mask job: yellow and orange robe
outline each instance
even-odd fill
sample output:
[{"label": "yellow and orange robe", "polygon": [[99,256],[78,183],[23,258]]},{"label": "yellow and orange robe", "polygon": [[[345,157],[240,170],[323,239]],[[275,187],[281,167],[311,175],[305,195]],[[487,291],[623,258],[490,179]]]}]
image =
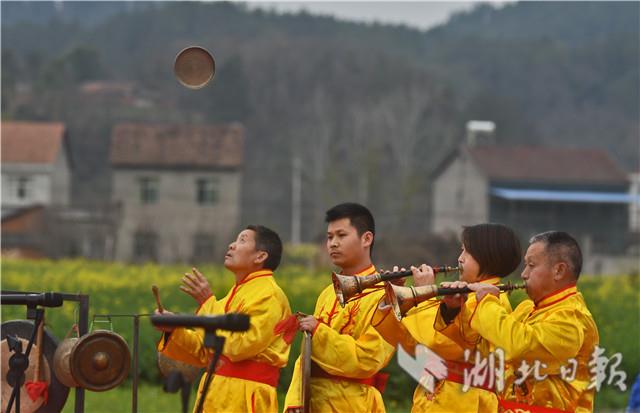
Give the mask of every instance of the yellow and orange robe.
[{"label": "yellow and orange robe", "polygon": [[[333,285],[329,285],[319,295],[313,315],[320,321],[312,336],[311,407],[311,412],[384,412],[385,408],[380,391],[375,387],[379,382],[379,370],[386,366],[393,354],[395,348],[387,343],[370,323],[372,315],[384,293],[382,289],[366,291],[360,299],[348,303],[343,309],[337,300]],[[284,411],[301,406],[301,381],[300,358],[295,365],[292,380],[285,399]],[[374,274],[376,269],[372,266],[356,275],[360,276]]]},{"label": "yellow and orange robe", "polygon": [[[383,321],[379,321],[378,329],[384,337],[392,343],[402,344],[409,354],[417,341],[446,361],[448,375],[446,379],[436,380],[432,393],[421,384],[414,390],[412,412],[496,412],[498,408],[498,398],[488,385],[472,387],[463,392],[464,369],[472,367],[464,360],[464,350],[469,349],[473,355],[476,349],[485,356],[490,350],[481,346],[477,335],[470,327],[456,324],[455,328],[461,330],[470,330],[465,333],[451,331],[452,339],[436,330],[436,325],[440,299],[431,299],[410,310],[402,320],[400,325],[392,314],[386,313]],[[466,309],[472,314],[477,304],[474,293],[470,293],[465,304]],[[501,294],[498,303],[507,313],[512,310],[506,294]],[[496,284],[500,281],[500,277],[490,277],[480,282]],[[469,360],[473,362],[473,356]]]},{"label": "yellow and orange robe", "polygon": [[[262,270],[250,274],[234,286],[224,298],[218,300],[215,296],[209,298],[197,311],[197,315],[219,315],[232,312],[240,312],[250,315],[250,329],[245,332],[230,332],[219,330],[217,334],[225,337],[225,343],[220,361],[206,396],[204,407],[204,412],[278,412],[278,406],[276,388],[281,368],[287,364],[290,347],[281,337],[273,334],[274,326],[280,321],[290,316],[291,312],[287,297],[275,281],[271,270]],[[214,350],[203,346],[204,333],[203,329],[176,328],[171,334],[164,334],[158,345],[158,350],[170,358],[198,366],[207,367]],[[198,398],[202,392],[205,375],[203,375],[198,391]]]},{"label": "yellow and orange robe", "polygon": [[[510,314],[504,310],[495,296],[487,295],[478,305],[475,314],[466,313],[471,327],[493,346],[504,350],[506,360],[509,364],[505,378],[505,386],[500,402],[500,412],[540,413],[547,412],[591,412],[593,408],[594,390],[588,390],[591,378],[588,363],[599,341],[598,329],[578,288],[573,285],[548,295],[537,303],[526,299]],[[532,371],[520,385],[515,384],[522,362],[526,362],[530,369],[538,362],[544,364],[538,371],[539,381]],[[561,368],[565,368],[566,380],[562,376]]]}]

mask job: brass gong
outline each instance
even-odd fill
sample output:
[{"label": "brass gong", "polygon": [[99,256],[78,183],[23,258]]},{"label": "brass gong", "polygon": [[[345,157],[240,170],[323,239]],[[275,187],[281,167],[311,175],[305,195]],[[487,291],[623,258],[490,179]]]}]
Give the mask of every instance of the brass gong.
[{"label": "brass gong", "polygon": [[54,370],[60,381],[70,386],[79,387],[98,392],[105,391],[116,387],[124,381],[129,373],[131,358],[128,346],[122,337],[108,330],[97,330],[76,339],[68,339],[61,345],[55,355]]},{"label": "brass gong", "polygon": [[59,345],[54,354],[53,361],[54,371],[58,379],[65,385],[69,387],[78,387],[78,384],[73,377],[71,373],[70,358],[74,346],[77,342],[79,338],[66,338]]},{"label": "brass gong", "polygon": [[188,383],[194,382],[199,375],[201,368],[196,366],[191,365],[180,361],[174,360],[161,353],[157,353],[158,359],[158,367],[163,377],[167,377],[170,374],[175,371],[181,373],[184,379]]}]

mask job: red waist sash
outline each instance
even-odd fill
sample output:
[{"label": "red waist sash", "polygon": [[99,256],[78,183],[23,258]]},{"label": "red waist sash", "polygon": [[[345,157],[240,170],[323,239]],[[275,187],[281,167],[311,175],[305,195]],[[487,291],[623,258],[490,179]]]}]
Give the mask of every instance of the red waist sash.
[{"label": "red waist sash", "polygon": [[[445,360],[447,367],[447,376],[446,380],[458,383],[464,385],[464,374],[465,368],[469,374],[474,366],[474,365],[470,363],[454,361],[450,360]],[[482,384],[470,384],[471,387],[479,388],[490,391],[494,392],[494,386],[491,385],[490,380],[490,374],[487,374]]]},{"label": "red waist sash", "polygon": [[275,387],[277,386],[280,374],[280,368],[270,365],[266,363],[253,360],[245,360],[234,362],[222,354],[215,374],[221,376],[230,377],[253,381],[269,385]]},{"label": "red waist sash", "polygon": [[499,399],[500,412],[509,413],[568,413],[570,412],[558,409],[532,405]]},{"label": "red waist sash", "polygon": [[329,373],[324,370],[313,361],[311,364],[311,377],[318,378],[322,378],[341,381],[345,381],[367,385],[374,387],[381,393],[383,393],[389,377],[389,373],[384,373],[378,372],[372,377],[361,379],[334,375]]}]

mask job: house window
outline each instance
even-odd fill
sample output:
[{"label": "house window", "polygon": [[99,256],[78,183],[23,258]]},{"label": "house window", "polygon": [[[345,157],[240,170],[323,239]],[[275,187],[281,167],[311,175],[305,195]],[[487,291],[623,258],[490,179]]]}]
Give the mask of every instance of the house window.
[{"label": "house window", "polygon": [[17,199],[22,200],[26,199],[28,196],[28,188],[29,178],[25,177],[18,177],[15,179],[16,185],[16,195]]},{"label": "house window", "polygon": [[213,205],[217,200],[217,180],[210,178],[201,178],[196,180],[196,195],[197,201],[199,205]]},{"label": "house window", "polygon": [[155,203],[158,198],[158,179],[149,177],[143,177],[139,179],[140,187],[140,199],[143,204],[148,204]]},{"label": "house window", "polygon": [[134,236],[133,257],[135,261],[157,261],[157,251],[158,237],[154,232],[146,231],[137,231]]},{"label": "house window", "polygon": [[193,236],[193,261],[198,263],[203,262],[211,262],[215,260],[214,250],[215,244],[215,239],[212,234],[198,233]]}]

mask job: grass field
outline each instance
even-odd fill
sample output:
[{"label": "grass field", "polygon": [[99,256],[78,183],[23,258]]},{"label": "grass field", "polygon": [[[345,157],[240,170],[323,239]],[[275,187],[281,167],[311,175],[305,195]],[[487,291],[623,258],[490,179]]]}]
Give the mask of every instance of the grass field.
[{"label": "grass field", "polygon": [[[178,290],[181,275],[190,268],[179,264],[173,266],[145,265],[139,266],[79,260],[45,261],[29,261],[2,259],[2,290],[53,291],[90,294],[90,322],[95,314],[145,314],[153,312],[155,304],[150,289],[152,284],[158,285],[163,302],[168,309],[178,312],[190,313],[196,308],[192,299]],[[600,336],[600,346],[606,349],[605,355],[610,357],[617,353],[622,354],[622,362],[618,368],[627,374],[627,393],[606,384],[596,398],[596,411],[622,411],[627,403],[628,391],[640,369],[640,285],[638,276],[622,275],[604,277],[582,276],[579,286],[598,325]],[[180,412],[179,394],[167,394],[162,391],[160,376],[156,366],[155,343],[159,335],[143,317],[140,327],[140,382],[138,412]],[[317,295],[330,281],[327,271],[310,271],[302,267],[289,266],[277,271],[277,280],[289,298],[293,311],[312,312]],[[384,369],[392,374],[385,396],[388,411],[408,411],[415,382],[399,368],[395,359]],[[116,389],[101,393],[86,392],[86,412],[111,413],[131,411],[131,389],[125,384]],[[47,326],[58,339],[64,337],[77,316],[75,303],[66,303],[62,308],[47,311]],[[233,278],[220,267],[208,266],[199,269],[209,278],[217,296],[222,296],[232,286]],[[112,328],[132,346],[132,318],[112,318]],[[278,391],[283,394],[289,383],[293,361],[299,353],[299,339],[294,341],[289,364],[282,373]],[[2,320],[25,319],[25,311],[22,307],[2,306]],[[510,297],[514,306],[525,297],[524,292],[516,292]],[[73,412],[73,391],[65,407],[65,412]],[[109,324],[97,322],[105,319],[97,319],[93,329],[110,328]]]}]

